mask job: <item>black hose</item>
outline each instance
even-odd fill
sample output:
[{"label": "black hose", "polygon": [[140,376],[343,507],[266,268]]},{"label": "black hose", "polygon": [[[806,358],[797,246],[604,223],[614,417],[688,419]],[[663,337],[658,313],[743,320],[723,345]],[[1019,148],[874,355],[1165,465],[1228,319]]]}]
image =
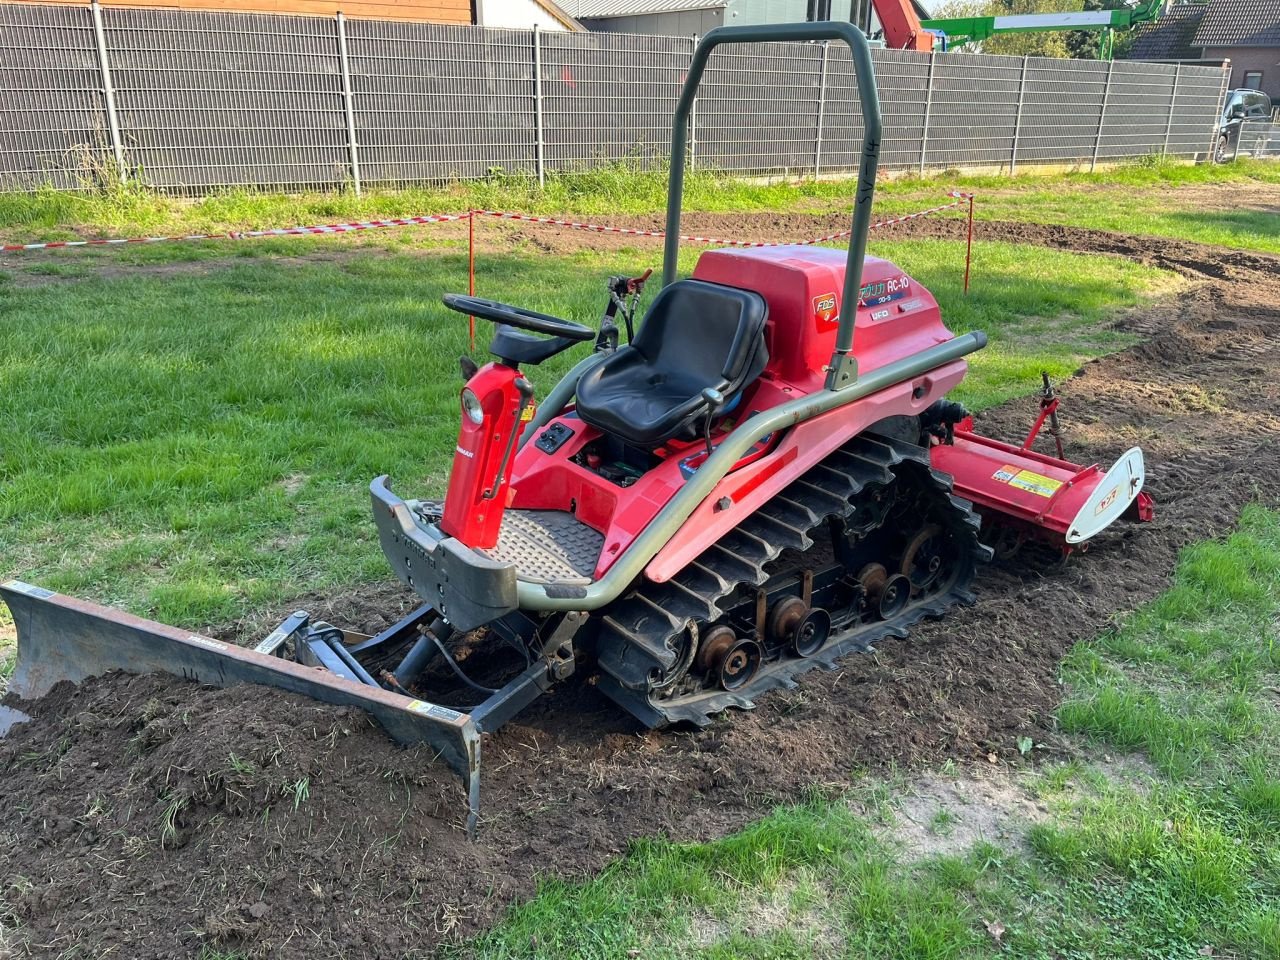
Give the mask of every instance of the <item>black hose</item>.
[{"label": "black hose", "polygon": [[362,683],[378,688],[382,687],[347,650],[340,639],[336,637],[325,637],[324,642],[344,663]]},{"label": "black hose", "polygon": [[490,688],[477,683],[469,678],[434,633],[426,634],[435,644],[439,652],[444,658],[457,677],[468,686],[480,692],[491,695],[498,692],[496,688]]},{"label": "black hose", "polygon": [[441,617],[436,617],[419,638],[411,649],[394,671],[395,680],[403,687],[407,687],[416,681],[424,671],[435,652],[432,643],[428,640],[427,635],[434,636],[443,631],[446,638],[452,634],[452,627]]}]

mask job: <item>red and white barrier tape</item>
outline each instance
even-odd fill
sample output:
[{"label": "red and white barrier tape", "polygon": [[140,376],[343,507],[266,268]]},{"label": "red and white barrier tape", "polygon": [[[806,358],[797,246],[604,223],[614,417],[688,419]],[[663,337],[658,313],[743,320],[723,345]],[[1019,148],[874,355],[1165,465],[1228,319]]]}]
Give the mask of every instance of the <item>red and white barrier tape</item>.
[{"label": "red and white barrier tape", "polygon": [[222,239],[241,239],[280,236],[338,234],[384,228],[463,220],[467,219],[470,214],[463,213],[341,223],[208,234],[195,234],[172,236],[97,239],[6,245],[0,246],[0,252],[12,252],[71,247],[142,244],[146,244],[170,241],[188,241]]},{"label": "red and white barrier tape", "polygon": [[[386,228],[465,220],[477,215],[509,220],[533,222],[580,230],[665,239],[665,231],[628,228],[578,222],[511,212],[477,210],[469,213],[436,215],[220,233],[127,238],[111,238],[0,245],[0,252],[16,252],[73,247],[146,244],[173,241],[191,241],[225,239],[242,239],[281,236],[339,234]],[[814,245],[848,237],[852,230],[843,230],[821,237],[793,242],[775,241],[747,241],[691,235],[680,235],[679,239],[688,242],[751,248],[787,245]],[[873,223],[871,229],[883,228],[961,206],[971,199],[972,195],[952,191],[953,202],[936,206],[925,210]]]}]

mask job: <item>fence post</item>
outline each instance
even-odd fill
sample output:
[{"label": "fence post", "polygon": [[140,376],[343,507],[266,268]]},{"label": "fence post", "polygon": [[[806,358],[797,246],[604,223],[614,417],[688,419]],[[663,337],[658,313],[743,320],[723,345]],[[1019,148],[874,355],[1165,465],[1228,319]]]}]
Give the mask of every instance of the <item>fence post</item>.
[{"label": "fence post", "polygon": [[931,50],[929,57],[926,85],[926,96],[922,128],[919,169],[919,173],[922,177],[925,172],[932,98],[932,92],[937,51]]},{"label": "fence post", "polygon": [[537,176],[540,187],[545,186],[544,133],[540,31],[535,23],[532,34],[534,86],[535,132],[535,159]]},{"label": "fence post", "polygon": [[[1218,118],[1216,117],[1210,127],[1210,139],[1206,162],[1211,164],[1215,162],[1219,135]],[[1222,78],[1217,103],[1220,105],[1224,103],[1232,71],[1230,59],[1224,61],[1222,71]],[[1239,142],[1237,138],[1237,152]]]},{"label": "fence post", "polygon": [[1108,61],[1108,66],[1103,98],[1091,164],[1091,172],[1096,170],[1105,121],[1105,117],[1108,104],[1114,66],[1114,61]]},{"label": "fence post", "polygon": [[1172,126],[1175,113],[1180,75],[1180,71],[1181,63],[1176,63],[1170,98],[1168,119],[1167,123],[1162,151],[1162,155],[1168,154]]},{"label": "fence post", "polygon": [[[697,101],[696,93],[691,105],[689,117],[689,149],[688,164],[691,171],[695,168],[695,163],[697,152]],[[690,62],[698,44],[699,38],[696,34],[692,36],[692,44],[690,56]]]},{"label": "fence post", "polygon": [[357,198],[361,195],[362,191],[355,123],[354,103],[349,65],[347,39],[344,14],[340,11],[336,13],[336,21],[342,89],[346,119],[350,167],[353,187]]},{"label": "fence post", "polygon": [[820,167],[823,138],[823,130],[828,66],[829,42],[824,41],[822,49],[817,108],[814,165],[814,179],[817,180],[820,174]]},{"label": "fence post", "polygon": [[96,0],[91,3],[91,13],[97,48],[108,124],[109,138],[121,183],[127,181],[127,174],[125,166],[112,79],[109,64],[103,20],[100,5]]},{"label": "fence post", "polygon": [[1012,176],[1016,171],[1018,142],[1020,135],[1021,123],[1024,107],[1029,57],[1023,56],[1019,84],[1019,92],[1011,150],[1009,171]]}]

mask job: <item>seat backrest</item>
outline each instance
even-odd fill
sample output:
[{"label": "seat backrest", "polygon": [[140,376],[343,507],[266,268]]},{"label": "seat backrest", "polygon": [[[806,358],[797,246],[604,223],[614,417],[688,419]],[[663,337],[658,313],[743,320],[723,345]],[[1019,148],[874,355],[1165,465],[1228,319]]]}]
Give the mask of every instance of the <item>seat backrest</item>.
[{"label": "seat backrest", "polygon": [[651,365],[662,369],[671,381],[694,384],[713,385],[723,380],[729,382],[729,389],[736,390],[759,374],[767,360],[763,334],[767,313],[765,301],[758,293],[698,280],[680,280],[662,289],[651,305],[632,345]]}]

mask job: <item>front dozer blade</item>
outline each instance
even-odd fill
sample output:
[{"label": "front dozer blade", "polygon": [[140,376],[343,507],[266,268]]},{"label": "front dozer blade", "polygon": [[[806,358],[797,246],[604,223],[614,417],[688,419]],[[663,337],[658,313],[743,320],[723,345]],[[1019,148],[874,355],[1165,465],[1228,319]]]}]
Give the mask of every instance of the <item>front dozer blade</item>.
[{"label": "front dozer blade", "polygon": [[[113,671],[141,674],[159,672],[218,687],[240,684],[259,684],[301,694],[332,705],[358,707],[373,716],[393,739],[405,745],[429,744],[463,778],[469,794],[468,833],[475,833],[479,801],[480,737],[471,715],[345,679],[334,674],[202,636],[16,581],[0,584],[0,595],[11,611],[17,630],[17,664],[8,688],[26,701],[42,697],[61,681],[77,682]],[[0,716],[0,736],[9,725],[27,719],[16,710]]]}]

